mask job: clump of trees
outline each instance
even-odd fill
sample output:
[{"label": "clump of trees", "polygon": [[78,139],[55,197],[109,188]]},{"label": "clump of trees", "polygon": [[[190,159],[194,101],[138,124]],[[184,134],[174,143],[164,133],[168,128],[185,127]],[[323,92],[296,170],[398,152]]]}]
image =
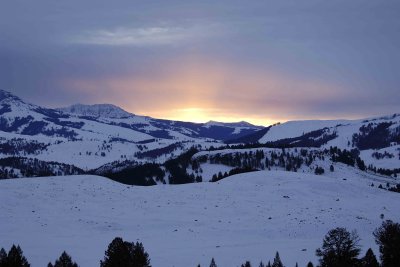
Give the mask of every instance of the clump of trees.
[{"label": "clump of trees", "polygon": [[23,252],[19,245],[18,246],[12,245],[12,246],[7,254],[4,248],[0,248],[0,267],[30,267],[29,263],[23,254]]},{"label": "clump of trees", "polygon": [[237,174],[250,172],[259,171],[256,169],[254,169],[250,167],[243,167],[239,168],[235,168],[229,171],[230,172],[225,172],[223,175],[220,171],[217,176],[217,174],[214,174],[211,179],[210,182],[216,182],[221,180],[229,176],[235,175]]}]

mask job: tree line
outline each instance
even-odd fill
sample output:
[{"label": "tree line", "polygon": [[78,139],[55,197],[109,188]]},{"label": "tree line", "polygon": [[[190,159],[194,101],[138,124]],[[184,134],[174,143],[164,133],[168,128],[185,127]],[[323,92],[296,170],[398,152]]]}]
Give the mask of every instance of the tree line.
[{"label": "tree line", "polygon": [[[331,230],[327,233],[323,239],[322,246],[316,250],[316,256],[319,258],[317,266],[322,267],[399,267],[400,261],[400,224],[386,219],[373,233],[376,243],[379,247],[380,257],[380,264],[370,247],[364,256],[360,257],[361,248],[359,244],[360,239],[356,231],[349,232],[346,228],[339,227]],[[146,252],[142,243],[124,241],[121,237],[116,237],[108,246],[103,259],[100,262],[100,267],[151,267],[149,254]],[[29,263],[20,247],[13,245],[7,254],[3,247],[0,251],[0,267],[30,267]],[[47,267],[78,267],[78,264],[72,260],[71,256],[64,251],[58,259],[53,263],[49,262]],[[284,267],[278,251],[275,256],[272,262],[265,264],[261,261],[257,267]],[[212,257],[209,267],[217,267],[216,261]],[[247,261],[240,266],[243,267],[252,267],[251,261]],[[314,264],[310,261],[306,267],[314,267]],[[295,267],[298,267],[297,262]],[[196,267],[201,267],[200,264]]]}]

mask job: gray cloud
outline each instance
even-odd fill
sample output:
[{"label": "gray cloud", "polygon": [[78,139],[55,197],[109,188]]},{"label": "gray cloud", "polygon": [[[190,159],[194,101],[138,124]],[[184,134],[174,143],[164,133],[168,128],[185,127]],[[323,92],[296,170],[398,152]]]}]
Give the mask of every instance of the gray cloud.
[{"label": "gray cloud", "polygon": [[[15,0],[2,3],[0,11],[0,88],[7,89],[33,102],[48,106],[68,105],[74,102],[111,102],[125,106],[133,112],[153,112],[156,102],[160,112],[170,106],[162,105],[165,99],[175,103],[180,95],[189,96],[189,92],[198,84],[211,84],[209,88],[198,88],[194,91],[213,92],[193,95],[218,106],[221,113],[247,117],[251,116],[272,117],[282,120],[295,117],[308,118],[336,116],[349,117],[399,112],[394,100],[400,98],[400,54],[397,49],[400,45],[400,21],[398,17],[400,6],[399,1],[319,1],[315,0],[297,1],[167,1],[124,1],[112,2],[103,0],[75,1],[60,1],[44,0],[39,2]],[[271,73],[280,76],[272,86],[262,86],[262,74],[271,80]],[[215,86],[216,69],[211,66],[222,66],[225,70]],[[141,82],[142,88],[130,87],[130,82],[122,85],[121,81]],[[177,78],[185,81],[177,85]],[[83,88],[91,84],[91,91]],[[181,71],[190,68],[191,73]],[[258,95],[249,96],[248,91]],[[196,105],[190,97],[190,104]],[[239,101],[247,101],[239,106]]]}]

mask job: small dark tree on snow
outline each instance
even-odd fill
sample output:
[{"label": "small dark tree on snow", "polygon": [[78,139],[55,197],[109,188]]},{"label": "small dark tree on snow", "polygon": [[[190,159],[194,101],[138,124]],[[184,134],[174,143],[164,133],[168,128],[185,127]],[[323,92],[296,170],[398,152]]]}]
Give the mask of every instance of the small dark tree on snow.
[{"label": "small dark tree on snow", "polygon": [[261,261],[259,265],[259,267],[265,267],[262,261]]},{"label": "small dark tree on snow", "polygon": [[50,262],[48,265],[48,267],[78,267],[78,265],[74,262],[72,260],[70,256],[64,251],[59,258],[59,259],[56,260],[54,265]]},{"label": "small dark tree on snow", "polygon": [[273,262],[272,267],[283,267],[283,264],[282,263],[278,252],[277,251]]},{"label": "small dark tree on snow", "polygon": [[373,252],[371,248],[369,248],[366,253],[366,255],[362,258],[361,265],[363,267],[379,267],[379,264],[374,253]]},{"label": "small dark tree on snow", "polygon": [[210,267],[217,267],[216,263],[215,262],[214,258],[212,258],[210,265]]},{"label": "small dark tree on snow", "polygon": [[307,267],[314,267],[313,263],[311,262],[310,261],[307,265]]},{"label": "small dark tree on snow", "polygon": [[270,261],[269,261],[266,267],[271,267],[271,265]]},{"label": "small dark tree on snow", "polygon": [[320,175],[324,174],[325,171],[324,170],[322,167],[316,167],[315,169],[315,173],[316,175]]},{"label": "small dark tree on snow", "polygon": [[359,261],[357,258],[360,252],[360,249],[358,245],[359,239],[358,235],[355,231],[351,233],[344,228],[337,228],[330,230],[324,238],[322,248],[316,249],[316,254],[320,259],[320,267],[353,267],[358,265]]},{"label": "small dark tree on snow", "polygon": [[249,261],[246,261],[245,263],[240,266],[242,267],[251,267],[251,265]]},{"label": "small dark tree on snow", "polygon": [[398,267],[400,262],[400,223],[395,223],[390,220],[385,220],[379,228],[375,230],[373,234],[376,242],[379,246],[380,256],[382,267]]},{"label": "small dark tree on snow", "polygon": [[27,260],[23,255],[22,249],[18,246],[13,245],[8,253],[6,262],[6,266],[9,267],[29,267],[30,265]]},{"label": "small dark tree on snow", "polygon": [[150,267],[150,262],[149,255],[145,252],[142,244],[137,242],[135,245],[135,243],[125,242],[121,237],[117,237],[110,243],[107,250],[105,254],[104,260],[100,262],[100,267]]},{"label": "small dark tree on snow", "polygon": [[333,172],[334,172],[334,166],[332,165],[330,165],[330,171]]}]

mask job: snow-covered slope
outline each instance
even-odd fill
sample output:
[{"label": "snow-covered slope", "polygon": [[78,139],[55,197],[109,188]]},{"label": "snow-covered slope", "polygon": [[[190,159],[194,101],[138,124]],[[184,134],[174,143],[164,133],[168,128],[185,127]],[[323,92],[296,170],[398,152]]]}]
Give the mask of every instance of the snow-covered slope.
[{"label": "snow-covered slope", "polygon": [[60,255],[64,249],[82,266],[98,266],[110,241],[118,235],[129,241],[141,240],[150,255],[152,266],[172,266],[181,267],[201,265],[207,266],[213,256],[219,266],[237,266],[249,259],[256,266],[261,259],[265,262],[272,259],[278,249],[285,266],[294,266],[296,261],[302,267],[311,259],[316,264],[315,249],[321,246],[323,236],[333,227],[345,227],[350,230],[356,229],[360,235],[363,254],[370,246],[378,254],[372,235],[373,230],[382,223],[381,214],[387,219],[400,222],[400,194],[368,186],[371,182],[357,176],[345,176],[336,178],[297,173],[271,171],[250,173],[233,176],[216,183],[206,183],[177,186],[131,187],[116,183],[98,176],[78,176],[4,180],[0,181],[0,237],[0,246],[8,248],[14,243],[19,243],[33,267],[43,266]]},{"label": "snow-covered slope", "polygon": [[[77,166],[84,169],[96,168],[102,165],[119,160],[131,160],[146,161],[146,159],[138,160],[137,153],[160,149],[173,145],[181,148],[180,152],[194,146],[201,145],[205,147],[222,145],[221,140],[237,137],[256,131],[262,127],[243,123],[211,126],[210,125],[155,119],[143,116],[137,116],[113,105],[108,104],[92,105],[75,105],[68,108],[54,110],[27,103],[9,92],[0,90],[0,158],[11,157],[25,157],[38,159],[44,161],[56,161]],[[152,158],[148,161],[163,161],[170,155],[162,155],[157,158]]]},{"label": "snow-covered slope", "polygon": [[306,120],[304,121],[291,121],[273,126],[259,141],[261,143],[265,143],[270,141],[274,141],[287,138],[291,138],[300,136],[306,133],[325,128],[326,127],[331,128],[329,127],[334,127],[340,124],[346,124],[350,121],[342,120]]},{"label": "snow-covered slope", "polygon": [[301,143],[303,147],[309,145],[316,146],[322,149],[333,147],[350,150],[357,149],[361,151],[360,157],[367,163],[379,168],[385,168],[389,169],[400,168],[400,114],[393,115],[362,120],[336,120],[292,121],[272,126],[263,137],[259,139],[259,143],[266,143],[281,144],[297,146]]},{"label": "snow-covered slope", "polygon": [[111,104],[98,104],[90,105],[76,104],[71,106],[63,108],[59,108],[58,110],[61,111],[65,113],[70,113],[79,114],[83,116],[97,117],[112,118],[126,118],[131,116],[134,115],[128,112],[127,112],[119,107],[116,106]]}]

